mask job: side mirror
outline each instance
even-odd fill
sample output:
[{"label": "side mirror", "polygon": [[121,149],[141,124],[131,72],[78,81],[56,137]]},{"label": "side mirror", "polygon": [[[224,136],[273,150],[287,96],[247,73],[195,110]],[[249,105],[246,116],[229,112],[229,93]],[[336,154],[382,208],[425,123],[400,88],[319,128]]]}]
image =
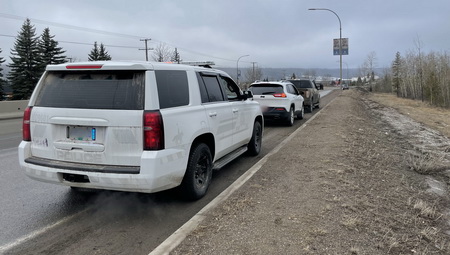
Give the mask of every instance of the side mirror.
[{"label": "side mirror", "polygon": [[245,100],[251,98],[252,100],[253,96],[253,95],[251,91],[247,90],[248,91],[244,91],[243,95],[243,99]]}]

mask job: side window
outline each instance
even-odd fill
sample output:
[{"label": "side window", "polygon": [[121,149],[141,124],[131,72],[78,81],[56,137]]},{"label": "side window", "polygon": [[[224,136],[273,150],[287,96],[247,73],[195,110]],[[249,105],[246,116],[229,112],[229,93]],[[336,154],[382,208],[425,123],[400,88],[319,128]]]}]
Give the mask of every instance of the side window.
[{"label": "side window", "polygon": [[297,95],[299,94],[297,90],[294,86],[289,84],[288,87],[288,92],[292,94]]},{"label": "side window", "polygon": [[228,100],[239,100],[240,92],[239,88],[237,86],[234,82],[234,81],[227,77],[224,77],[220,76],[220,80],[222,87],[226,94]]},{"label": "side window", "polygon": [[188,84],[187,75],[185,71],[171,70],[156,70],[155,73],[157,84],[158,94],[160,106],[161,109],[180,106],[189,105],[189,88]]},{"label": "side window", "polygon": [[225,101],[222,91],[221,86],[217,78],[217,76],[201,75],[202,78],[205,86],[208,97],[208,101],[210,102]]},{"label": "side window", "polygon": [[201,99],[202,103],[206,103],[209,102],[209,99],[207,91],[202,77],[200,73],[196,73],[198,82],[199,83],[199,87],[201,96]]}]

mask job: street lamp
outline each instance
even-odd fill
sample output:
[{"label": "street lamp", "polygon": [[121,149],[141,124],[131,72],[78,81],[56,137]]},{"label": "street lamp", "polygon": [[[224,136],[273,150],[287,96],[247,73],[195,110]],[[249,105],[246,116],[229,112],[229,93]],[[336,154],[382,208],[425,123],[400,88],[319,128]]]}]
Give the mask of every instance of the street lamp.
[{"label": "street lamp", "polygon": [[237,61],[237,85],[239,85],[239,67],[238,69],[239,60],[244,57],[251,56],[249,55],[242,55],[244,56],[240,56]]},{"label": "street lamp", "polygon": [[342,84],[342,28],[341,21],[337,13],[329,9],[323,8],[310,8],[307,10],[320,10],[329,11],[336,15],[337,19],[338,17],[340,29],[339,46],[340,64],[340,81]]}]

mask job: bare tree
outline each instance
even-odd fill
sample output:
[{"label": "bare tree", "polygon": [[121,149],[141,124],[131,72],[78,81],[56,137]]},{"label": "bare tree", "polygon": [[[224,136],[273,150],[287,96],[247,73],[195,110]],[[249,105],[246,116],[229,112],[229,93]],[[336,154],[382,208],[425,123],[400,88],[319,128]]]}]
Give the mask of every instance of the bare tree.
[{"label": "bare tree", "polygon": [[172,55],[172,51],[170,49],[166,44],[162,43],[160,43],[154,50],[153,55],[152,57],[154,61],[159,62],[165,62],[170,61]]},{"label": "bare tree", "polygon": [[249,83],[251,83],[257,80],[261,80],[263,76],[263,74],[262,69],[257,66],[253,66],[255,67],[249,68],[247,69],[245,75],[246,81]]}]

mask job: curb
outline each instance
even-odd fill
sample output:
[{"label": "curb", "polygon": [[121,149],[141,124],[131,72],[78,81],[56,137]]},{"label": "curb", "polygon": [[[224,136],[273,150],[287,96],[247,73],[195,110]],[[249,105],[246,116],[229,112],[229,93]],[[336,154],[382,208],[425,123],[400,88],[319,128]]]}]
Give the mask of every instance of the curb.
[{"label": "curb", "polygon": [[152,251],[148,255],[167,255],[177,247],[208,215],[211,210],[215,208],[229,197],[249,180],[254,174],[258,172],[271,156],[275,154],[295,136],[324,110],[330,105],[331,105],[336,98],[335,98],[321,110],[288,136],[279,144],[261,159],[214,199],[204,207],[195,215]]}]

